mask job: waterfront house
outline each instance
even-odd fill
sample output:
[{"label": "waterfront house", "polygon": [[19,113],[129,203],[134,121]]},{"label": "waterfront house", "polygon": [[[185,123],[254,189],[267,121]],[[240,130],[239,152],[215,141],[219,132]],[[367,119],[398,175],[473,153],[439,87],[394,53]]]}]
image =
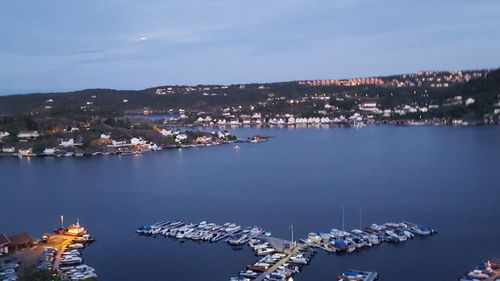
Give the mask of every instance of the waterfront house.
[{"label": "waterfront house", "polygon": [[2,150],[3,153],[13,153],[15,152],[15,148],[13,147],[3,147]]},{"label": "waterfront house", "polygon": [[30,248],[33,244],[33,242],[30,236],[26,233],[23,233],[15,235],[8,237],[11,242],[9,246],[9,250],[12,251],[26,249]]},{"label": "waterfront house", "polygon": [[325,124],[331,123],[333,121],[329,118],[327,117],[323,117],[320,119],[320,123]]},{"label": "waterfront house", "polygon": [[11,240],[4,234],[0,234],[0,256],[4,255],[9,253],[9,245],[11,244]]},{"label": "waterfront house", "polygon": [[103,139],[110,139],[110,134],[103,134],[105,133],[101,134],[100,138]]},{"label": "waterfront house", "polygon": [[262,118],[262,117],[261,113],[256,112],[250,117],[254,119],[258,119]]},{"label": "waterfront house", "polygon": [[221,130],[223,131],[218,132],[218,138],[223,139],[229,136],[230,135],[229,131],[225,130]]},{"label": "waterfront house", "polygon": [[217,122],[217,124],[221,125],[225,125],[226,124],[226,120],[224,119],[219,119]]},{"label": "waterfront house", "polygon": [[127,143],[127,141],[125,140],[112,140],[112,144],[111,146],[117,147],[121,146],[125,146]]},{"label": "waterfront house", "polygon": [[26,131],[20,131],[17,136],[19,138],[35,138],[39,137],[39,133],[36,131],[28,131],[24,130]]},{"label": "waterfront house", "polygon": [[199,144],[203,144],[210,143],[212,139],[211,137],[207,136],[201,136],[196,138],[195,142]]},{"label": "waterfront house", "polygon": [[68,138],[70,139],[61,139],[60,143],[59,145],[63,147],[72,147],[76,144],[75,143],[73,138]]},{"label": "waterfront house", "polygon": [[55,149],[57,148],[45,148],[43,153],[46,155],[54,155],[57,150]]}]

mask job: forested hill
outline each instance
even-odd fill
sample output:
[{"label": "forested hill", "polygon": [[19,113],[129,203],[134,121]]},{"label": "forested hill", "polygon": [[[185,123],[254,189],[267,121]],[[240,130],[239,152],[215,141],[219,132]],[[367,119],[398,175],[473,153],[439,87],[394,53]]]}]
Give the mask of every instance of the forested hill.
[{"label": "forested hill", "polygon": [[46,112],[62,112],[70,110],[101,111],[120,113],[147,109],[152,111],[163,112],[172,109],[202,110],[207,111],[217,107],[255,104],[278,99],[295,99],[310,95],[341,96],[351,98],[358,102],[365,100],[376,101],[383,106],[392,107],[407,103],[422,104],[439,103],[448,98],[459,95],[476,98],[477,102],[475,106],[479,114],[489,112],[498,98],[500,91],[500,69],[492,71],[436,72],[425,72],[384,77],[366,78],[339,80],[318,80],[257,84],[230,85],[164,86],[135,91],[104,89],[90,89],[78,91],[61,93],[52,93],[0,96],[0,115],[15,115]]}]

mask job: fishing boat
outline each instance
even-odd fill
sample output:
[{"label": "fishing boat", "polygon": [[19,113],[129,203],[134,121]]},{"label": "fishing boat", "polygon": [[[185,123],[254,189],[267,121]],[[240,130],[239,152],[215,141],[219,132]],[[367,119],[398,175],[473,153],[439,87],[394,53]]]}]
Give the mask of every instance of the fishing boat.
[{"label": "fishing boat", "polygon": [[61,217],[61,227],[53,231],[57,234],[59,234],[71,236],[82,236],[88,234],[87,230],[81,225],[80,224],[78,219],[76,223],[66,227],[63,226],[63,217]]}]

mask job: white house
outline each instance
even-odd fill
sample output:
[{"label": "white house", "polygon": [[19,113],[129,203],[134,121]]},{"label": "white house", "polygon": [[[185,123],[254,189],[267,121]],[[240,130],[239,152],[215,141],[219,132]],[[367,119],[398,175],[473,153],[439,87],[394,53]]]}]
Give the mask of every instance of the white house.
[{"label": "white house", "polygon": [[43,153],[46,155],[51,155],[55,154],[56,150],[57,152],[56,148],[45,148]]},{"label": "white house", "polygon": [[146,143],[142,138],[137,138],[135,137],[130,140],[130,144],[135,145],[142,145]]},{"label": "white house", "polygon": [[35,138],[39,137],[39,133],[36,131],[20,131],[17,136],[19,138]]},{"label": "white house", "polygon": [[178,134],[176,137],[175,141],[177,142],[181,142],[183,140],[187,139],[187,135],[182,133],[183,134]]},{"label": "white house", "polygon": [[110,137],[110,135],[108,134],[103,134],[105,133],[101,134],[100,138],[103,139],[109,139]]},{"label": "white house", "polygon": [[5,137],[9,136],[10,134],[7,132],[0,132],[0,140]]},{"label": "white house", "polygon": [[173,135],[173,132],[171,130],[161,129],[159,132],[164,136],[169,136]]},{"label": "white house", "polygon": [[222,139],[228,137],[230,135],[229,131],[225,130],[221,130],[223,131],[219,131],[218,134],[218,138]]},{"label": "white house", "polygon": [[2,150],[3,153],[13,153],[15,152],[15,148],[13,147],[3,147]]},{"label": "white house", "polygon": [[72,147],[76,144],[75,143],[73,138],[68,138],[70,139],[61,139],[61,141],[59,145],[63,147]]},{"label": "white house", "polygon": [[122,146],[126,145],[126,140],[112,140],[112,146]]}]

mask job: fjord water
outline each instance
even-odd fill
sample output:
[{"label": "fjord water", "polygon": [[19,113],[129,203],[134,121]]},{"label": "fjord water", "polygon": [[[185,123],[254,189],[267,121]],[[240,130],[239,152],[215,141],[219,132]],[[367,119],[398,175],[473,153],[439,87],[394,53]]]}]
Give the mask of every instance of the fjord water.
[{"label": "fjord water", "polygon": [[64,214],[67,220],[78,218],[99,240],[84,252],[85,262],[96,268],[102,280],[112,281],[205,280],[227,280],[256,259],[247,247],[237,251],[223,243],[180,243],[172,239],[137,236],[134,232],[137,226],[163,220],[179,219],[190,222],[209,221],[220,223],[231,221],[245,226],[260,225],[278,237],[289,238],[289,225],[294,224],[296,237],[304,238],[308,232],[325,231],[339,227],[341,210],[344,205],[346,229],[359,227],[359,209],[363,224],[394,222],[405,220],[431,226],[439,231],[438,235],[412,240],[400,245],[385,244],[344,256],[320,253],[294,280],[335,280],[336,275],[347,269],[378,270],[382,280],[454,280],[483,260],[500,256],[500,127],[395,127],[373,126],[360,129],[333,128],[275,129],[238,129],[232,131],[240,137],[255,135],[273,136],[269,142],[260,144],[242,144],[238,152],[229,145],[148,153],[138,157],[40,158],[24,159],[0,158],[1,183],[0,232],[13,233],[27,231],[33,236],[39,236],[58,226],[59,216]]}]

